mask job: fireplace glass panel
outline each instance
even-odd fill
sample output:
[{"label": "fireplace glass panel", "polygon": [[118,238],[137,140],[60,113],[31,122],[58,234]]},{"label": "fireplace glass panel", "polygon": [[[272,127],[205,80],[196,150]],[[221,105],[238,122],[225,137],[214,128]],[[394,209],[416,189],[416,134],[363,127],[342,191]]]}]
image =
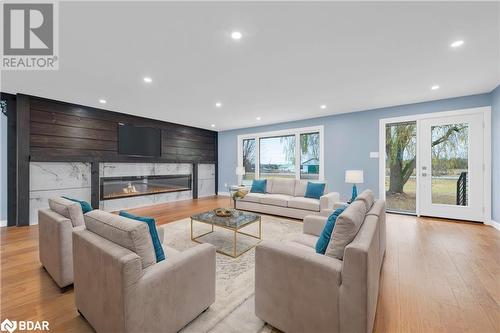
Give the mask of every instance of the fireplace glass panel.
[{"label": "fireplace glass panel", "polygon": [[104,177],[100,179],[100,199],[105,200],[154,194],[163,193],[185,191],[191,190],[192,179],[190,174],[186,175],[169,175],[141,176],[119,177]]}]

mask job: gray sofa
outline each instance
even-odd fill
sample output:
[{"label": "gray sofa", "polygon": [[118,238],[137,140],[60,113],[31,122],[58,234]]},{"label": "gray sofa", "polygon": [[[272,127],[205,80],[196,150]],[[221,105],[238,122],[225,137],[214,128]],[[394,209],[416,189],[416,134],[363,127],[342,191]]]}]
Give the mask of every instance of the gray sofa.
[{"label": "gray sofa", "polygon": [[49,199],[49,208],[38,210],[39,230],[39,259],[43,266],[59,287],[63,288],[73,283],[73,265],[72,242],[72,232],[76,229],[83,228],[84,220],[82,210],[80,204],[60,197]]},{"label": "gray sofa", "polygon": [[86,229],[75,231],[73,237],[74,285],[76,307],[97,332],[177,332],[212,304],[215,300],[215,247],[208,244],[202,244],[181,252],[162,244],[167,259],[157,263],[153,246],[147,224],[97,210],[84,215]]},{"label": "gray sofa", "polygon": [[284,216],[299,219],[303,219],[306,215],[319,214],[322,210],[329,209],[333,209],[335,203],[339,201],[339,193],[336,192],[326,193],[320,199],[304,198],[307,186],[307,180],[300,180],[281,178],[267,179],[266,193],[249,193],[243,198],[236,201],[236,209],[263,213],[267,214]]},{"label": "gray sofa", "polygon": [[[317,240],[327,220],[325,216],[308,216],[304,219],[303,234],[293,241],[285,243],[264,241],[256,247],[255,292],[255,312],[258,317],[284,332],[372,332],[377,304],[379,285],[379,278],[385,250],[385,202],[378,200],[367,209],[363,204],[352,204],[343,214],[353,215],[353,209],[360,209],[363,217],[362,223],[353,240],[344,248],[342,260],[328,255],[316,254],[315,247]],[[327,254],[330,249],[332,242],[329,243]]]}]

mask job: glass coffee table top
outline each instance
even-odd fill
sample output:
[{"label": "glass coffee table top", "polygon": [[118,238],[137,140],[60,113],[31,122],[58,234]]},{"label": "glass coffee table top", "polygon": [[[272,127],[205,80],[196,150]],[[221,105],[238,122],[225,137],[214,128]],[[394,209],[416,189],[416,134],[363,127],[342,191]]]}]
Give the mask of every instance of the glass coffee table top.
[{"label": "glass coffee table top", "polygon": [[192,219],[197,221],[216,225],[217,226],[233,229],[239,229],[259,220],[260,216],[256,214],[237,210],[231,209],[233,213],[231,217],[221,217],[217,216],[213,210],[191,216]]}]

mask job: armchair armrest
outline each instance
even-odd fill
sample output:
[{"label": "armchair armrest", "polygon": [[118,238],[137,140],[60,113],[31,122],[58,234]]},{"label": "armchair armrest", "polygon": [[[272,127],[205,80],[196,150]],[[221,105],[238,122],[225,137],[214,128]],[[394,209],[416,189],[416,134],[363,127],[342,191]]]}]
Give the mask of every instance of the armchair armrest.
[{"label": "armchair armrest", "polygon": [[[146,268],[143,275],[127,298],[128,307],[130,311],[127,315],[127,322],[131,332],[147,331],[152,332],[175,332],[180,330],[184,325],[206,309],[215,301],[216,254],[215,247],[209,244],[201,244],[173,256],[169,256],[166,260]],[[161,317],[158,313],[161,308]]]},{"label": "armchair armrest", "polygon": [[338,325],[338,303],[342,264],[340,260],[311,252],[306,252],[302,249],[294,246],[275,242],[264,241],[256,247],[255,288],[255,312],[258,317],[281,330],[298,332],[310,330],[312,326],[314,331],[323,331],[325,329],[315,330],[315,324],[326,322],[333,331]]},{"label": "armchair armrest", "polygon": [[305,217],[304,216],[303,225],[303,233],[308,234],[314,235],[315,236],[319,236],[324,228],[325,225],[327,221],[327,217],[320,215],[309,215]]},{"label": "armchair armrest", "polygon": [[340,196],[338,192],[331,192],[329,193],[324,195],[320,197],[320,211],[324,210],[325,209],[333,209],[334,207],[334,203],[340,201]]},{"label": "armchair armrest", "polygon": [[42,264],[61,288],[73,283],[73,266],[72,243],[72,236],[73,228],[71,220],[49,209],[38,210],[39,224],[39,259]]}]

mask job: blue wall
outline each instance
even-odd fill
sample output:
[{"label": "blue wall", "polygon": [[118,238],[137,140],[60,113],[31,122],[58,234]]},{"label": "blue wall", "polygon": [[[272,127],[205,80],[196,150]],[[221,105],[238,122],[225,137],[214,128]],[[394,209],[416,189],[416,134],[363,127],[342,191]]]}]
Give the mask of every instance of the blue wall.
[{"label": "blue wall", "polygon": [[492,220],[500,223],[500,85],[491,93],[492,113]]},{"label": "blue wall", "polygon": [[[219,132],[218,142],[219,146],[219,180],[218,184],[220,192],[228,192],[223,184],[233,185],[238,181],[234,171],[237,164],[237,135],[303,127],[324,125],[325,155],[325,176],[330,190],[339,192],[343,199],[350,197],[351,186],[344,182],[344,172],[348,169],[364,169],[364,183],[357,187],[361,190],[370,187],[377,195],[379,190],[378,181],[378,159],[370,159],[369,152],[379,152],[379,119],[425,113],[437,112],[478,107],[491,105],[491,94],[488,93],[406,105],[391,107],[304,120],[257,127]],[[498,185],[496,189],[498,195]]]},{"label": "blue wall", "polygon": [[7,117],[0,113],[0,220],[2,221],[7,219]]}]

